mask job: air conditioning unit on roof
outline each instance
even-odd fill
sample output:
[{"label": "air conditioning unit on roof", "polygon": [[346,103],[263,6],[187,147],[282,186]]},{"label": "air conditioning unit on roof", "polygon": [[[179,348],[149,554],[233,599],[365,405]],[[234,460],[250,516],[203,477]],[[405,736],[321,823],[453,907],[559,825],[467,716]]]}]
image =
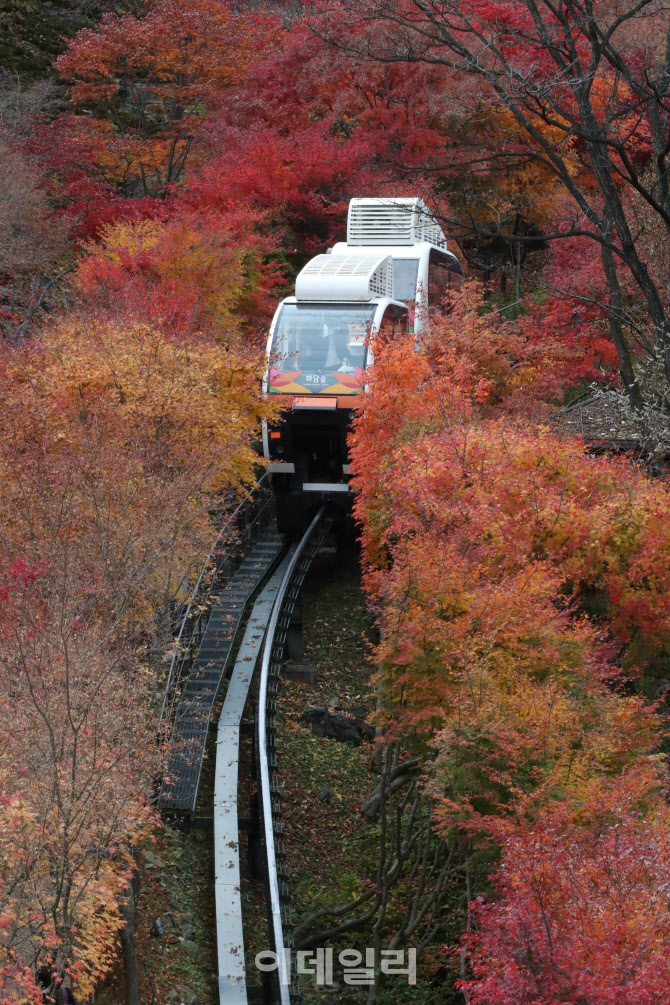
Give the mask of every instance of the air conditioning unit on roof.
[{"label": "air conditioning unit on roof", "polygon": [[446,249],[446,239],[435,218],[423,201],[417,198],[364,198],[352,199],[349,205],[347,235],[347,244],[355,246],[368,245],[411,245],[424,242]]},{"label": "air conditioning unit on roof", "polygon": [[363,256],[329,255],[323,254],[315,257],[302,269],[296,280],[296,298],[300,301],[368,301],[378,297],[393,297],[393,262],[390,256],[381,257],[377,255]]}]

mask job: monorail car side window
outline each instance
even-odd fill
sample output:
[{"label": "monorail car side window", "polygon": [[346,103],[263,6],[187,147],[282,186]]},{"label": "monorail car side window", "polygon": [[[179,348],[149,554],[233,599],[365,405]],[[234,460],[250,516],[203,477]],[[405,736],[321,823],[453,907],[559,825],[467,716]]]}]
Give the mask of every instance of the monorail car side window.
[{"label": "monorail car side window", "polygon": [[428,278],[428,301],[431,308],[439,308],[449,291],[451,275],[449,266],[450,262],[449,257],[434,250],[430,251]]},{"label": "monorail car side window", "polygon": [[453,258],[431,248],[429,260],[428,285],[428,300],[430,308],[438,308],[442,306],[443,301],[450,291],[456,289],[462,284],[463,276],[459,263]]},{"label": "monorail car side window", "polygon": [[408,330],[408,314],[407,310],[397,305],[390,304],[384,312],[380,326],[380,335],[383,340],[391,340],[396,337],[407,334]]},{"label": "monorail car side window", "polygon": [[419,263],[419,259],[398,259],[394,258],[393,265],[394,299],[402,301],[412,301],[416,300],[417,294],[417,282]]}]

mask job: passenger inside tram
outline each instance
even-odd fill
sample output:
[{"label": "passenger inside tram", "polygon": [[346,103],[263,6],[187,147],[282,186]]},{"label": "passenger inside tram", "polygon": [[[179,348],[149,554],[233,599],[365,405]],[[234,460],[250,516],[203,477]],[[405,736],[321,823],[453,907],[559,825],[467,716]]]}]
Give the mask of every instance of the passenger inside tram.
[{"label": "passenger inside tram", "polygon": [[356,372],[357,368],[356,366],[352,366],[349,357],[345,356],[343,359],[342,365],[338,368],[337,372],[343,373],[347,373],[352,374]]}]

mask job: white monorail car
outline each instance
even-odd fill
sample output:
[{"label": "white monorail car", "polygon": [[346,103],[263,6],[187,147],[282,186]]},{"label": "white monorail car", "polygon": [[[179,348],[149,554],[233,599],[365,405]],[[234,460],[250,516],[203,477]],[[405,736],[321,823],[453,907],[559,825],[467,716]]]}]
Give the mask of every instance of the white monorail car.
[{"label": "white monorail car", "polygon": [[316,506],[327,501],[344,514],[350,504],[346,437],[365,385],[365,372],[372,362],[371,343],[379,332],[388,337],[409,329],[420,335],[429,307],[439,305],[450,288],[463,279],[457,258],[447,250],[443,232],[423,202],[418,199],[353,199],[349,206],[347,240],[311,260],[297,276],[295,296],[286,298],[277,308],[270,330],[267,347],[269,364],[264,383],[265,392],[285,398],[286,407],[279,422],[263,431],[264,453],[269,462],[276,497],[279,530],[298,530]]}]

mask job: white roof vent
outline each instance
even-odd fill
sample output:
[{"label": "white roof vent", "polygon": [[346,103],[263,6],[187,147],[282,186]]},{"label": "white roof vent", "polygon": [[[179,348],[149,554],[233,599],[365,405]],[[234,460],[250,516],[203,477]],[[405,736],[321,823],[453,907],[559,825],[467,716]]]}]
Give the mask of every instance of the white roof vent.
[{"label": "white roof vent", "polygon": [[356,246],[367,245],[411,245],[425,241],[445,250],[447,246],[445,237],[435,218],[423,201],[418,198],[392,198],[366,198],[352,199],[349,205],[347,235],[347,244]]},{"label": "white roof vent", "polygon": [[393,297],[393,261],[391,257],[375,255],[365,256],[321,254],[315,257],[300,272],[296,280],[296,296],[297,300],[316,301],[368,301],[377,297]]}]

